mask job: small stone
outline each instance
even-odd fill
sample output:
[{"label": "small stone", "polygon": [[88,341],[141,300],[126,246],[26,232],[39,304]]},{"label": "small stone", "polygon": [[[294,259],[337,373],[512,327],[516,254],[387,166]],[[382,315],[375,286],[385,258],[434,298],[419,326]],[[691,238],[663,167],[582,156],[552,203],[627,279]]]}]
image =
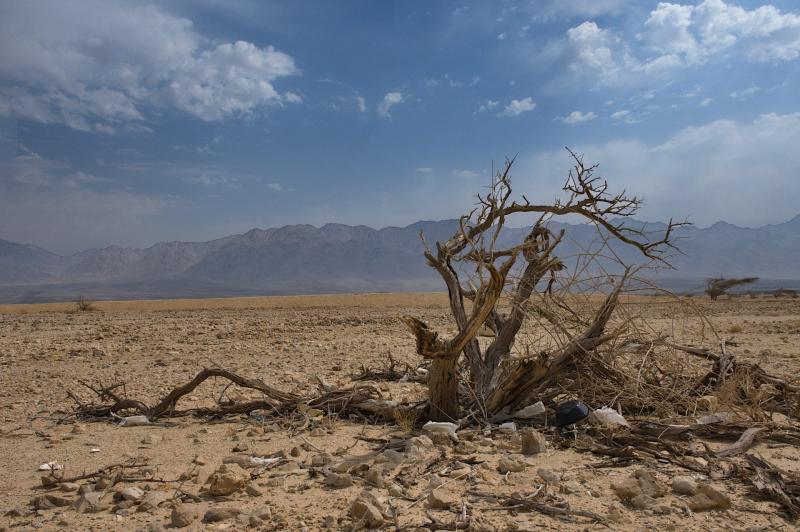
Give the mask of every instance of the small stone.
[{"label": "small stone", "polygon": [[45,494],[47,495],[36,496],[31,502],[32,506],[37,510],[49,509],[57,507],[62,507],[69,506],[72,502],[72,500],[65,497],[52,494]]},{"label": "small stone", "polygon": [[82,494],[77,501],[73,502],[73,508],[79,513],[94,513],[103,509],[105,505],[101,503],[102,492],[91,491]]},{"label": "small stone", "polygon": [[537,468],[537,475],[548,484],[557,485],[561,480],[561,475],[551,470],[543,468]]},{"label": "small stone", "polygon": [[380,511],[372,504],[361,498],[358,498],[351,504],[350,515],[354,520],[363,523],[368,529],[376,529],[381,527],[384,523],[383,517]]},{"label": "small stone", "polygon": [[337,522],[336,518],[334,515],[328,514],[323,519],[322,525],[321,525],[323,529],[332,529],[336,526]]},{"label": "small stone", "polygon": [[142,489],[135,486],[131,486],[122,489],[116,492],[115,498],[120,499],[127,501],[131,501],[136,502],[140,501],[144,495],[144,491]]},{"label": "small stone", "polygon": [[205,512],[202,522],[207,523],[212,523],[224,521],[234,518],[241,513],[241,510],[233,508],[211,508]]},{"label": "small stone", "polygon": [[530,427],[526,427],[520,431],[522,447],[522,453],[526,455],[534,455],[546,451],[546,440],[543,434]]},{"label": "small stone", "polygon": [[630,505],[634,508],[641,510],[649,508],[654,505],[655,499],[641,492],[640,494],[630,499],[629,500]]},{"label": "small stone", "polygon": [[233,452],[244,452],[248,450],[249,449],[249,445],[245,442],[239,442],[232,448]]},{"label": "small stone", "polygon": [[520,472],[524,470],[527,465],[523,462],[512,459],[508,457],[504,457],[500,459],[498,464],[497,469],[501,474],[505,474],[511,472]]},{"label": "small stone", "polygon": [[403,490],[399,485],[392,483],[388,488],[388,494],[393,497],[403,497],[405,494]]},{"label": "small stone", "polygon": [[263,526],[264,524],[264,520],[254,515],[249,515],[247,523],[250,528],[259,528]]},{"label": "small stone", "polygon": [[137,511],[142,512],[149,512],[155,510],[161,504],[165,502],[169,499],[169,494],[162,491],[147,491],[138,506]]},{"label": "small stone", "polygon": [[153,445],[155,442],[154,438],[150,435],[146,435],[140,442],[144,445]]},{"label": "small stone", "polygon": [[317,467],[323,467],[332,463],[333,457],[328,453],[319,453],[321,454],[314,455],[311,460],[311,465]]},{"label": "small stone", "polygon": [[626,515],[623,509],[616,503],[610,506],[607,513],[609,521],[620,524],[629,523],[630,521]]},{"label": "small stone", "polygon": [[712,395],[707,395],[702,397],[698,400],[697,405],[700,409],[710,412],[716,412],[719,405],[719,401],[717,397]]},{"label": "small stone", "polygon": [[263,494],[259,489],[254,486],[250,484],[248,484],[245,489],[245,493],[248,495],[252,497],[259,497],[263,496]]},{"label": "small stone", "polygon": [[293,457],[297,457],[301,456],[301,450],[299,447],[295,446],[290,451],[290,455]]},{"label": "small stone", "polygon": [[206,458],[201,455],[196,455],[193,460],[194,464],[201,466],[207,465],[208,462]]},{"label": "small stone", "polygon": [[671,482],[671,486],[674,493],[681,495],[686,495],[690,496],[696,494],[698,489],[697,483],[693,478],[686,476],[674,476]]},{"label": "small stone", "polygon": [[346,473],[342,473],[326,472],[325,477],[325,484],[329,487],[337,489],[341,488],[345,488],[353,485],[353,481],[351,475]]},{"label": "small stone", "polygon": [[454,494],[443,489],[435,489],[430,491],[428,498],[428,507],[434,510],[445,510],[449,509],[459,501]]},{"label": "small stone", "polygon": [[705,484],[698,487],[697,493],[688,500],[688,505],[690,509],[694,511],[725,510],[731,508],[731,502],[729,498],[709,485]]},{"label": "small stone", "polygon": [[71,482],[64,482],[66,483],[61,483],[59,486],[59,490],[63,492],[76,492],[78,491],[80,487],[78,484]]},{"label": "small stone", "polygon": [[641,469],[634,472],[633,476],[638,480],[642,493],[650,497],[656,498],[663,497],[667,492],[667,487],[661,482],[656,479],[653,474],[647,471]]},{"label": "small stone", "polygon": [[178,504],[173,509],[171,513],[171,523],[173,527],[180,528],[187,527],[195,521],[198,520],[202,512],[202,508],[198,505],[192,504]]},{"label": "small stone", "polygon": [[638,480],[632,477],[628,477],[611,483],[611,488],[621,500],[626,501],[632,499],[637,496],[643,494],[638,481]]},{"label": "small stone", "polygon": [[310,436],[315,437],[321,437],[326,435],[325,431],[319,427],[318,427],[309,432]]},{"label": "small stone", "polygon": [[332,466],[331,467],[331,471],[335,472],[336,473],[345,473],[349,471],[352,466],[352,464],[347,462],[341,462]]},{"label": "small stone", "polygon": [[255,510],[252,514],[263,520],[269,520],[272,516],[271,507],[265,505]]},{"label": "small stone", "polygon": [[210,493],[215,496],[226,496],[236,492],[244,488],[250,480],[250,474],[238,465],[234,464],[222,464],[211,476],[209,480],[210,484]]},{"label": "small stone", "polygon": [[385,480],[383,471],[377,468],[371,468],[367,473],[365,477],[366,482],[371,485],[380,488],[384,488]]}]

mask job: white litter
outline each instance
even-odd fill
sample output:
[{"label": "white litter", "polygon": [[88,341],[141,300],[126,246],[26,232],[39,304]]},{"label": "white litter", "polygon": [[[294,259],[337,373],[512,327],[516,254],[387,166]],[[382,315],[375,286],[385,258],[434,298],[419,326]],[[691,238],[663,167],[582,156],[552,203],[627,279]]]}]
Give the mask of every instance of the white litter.
[{"label": "white litter", "polygon": [[456,424],[449,422],[436,422],[430,421],[425,423],[422,428],[427,432],[436,433],[436,432],[448,434],[451,439],[455,441],[459,441],[456,432],[458,427]]},{"label": "white litter", "polygon": [[630,425],[624,417],[612,408],[606,406],[591,412],[589,416],[591,422],[610,428],[616,428],[621,426],[630,427]]},{"label": "white litter", "polygon": [[278,462],[282,459],[277,457],[269,458],[251,456],[251,463],[258,466],[264,466],[273,464]]},{"label": "white litter", "polygon": [[144,415],[135,415],[137,416],[132,416],[121,418],[120,426],[138,426],[147,425],[151,424],[151,423],[148,417]]},{"label": "white litter", "polygon": [[503,423],[498,427],[501,432],[512,433],[516,433],[517,431],[517,427],[516,423],[512,422],[507,422]]},{"label": "white litter", "polygon": [[101,451],[101,449],[96,447],[89,449],[90,454],[91,453],[96,453]]},{"label": "white litter", "polygon": [[49,471],[62,470],[64,466],[55,462],[47,462],[49,463],[44,463],[39,466],[38,469],[40,471]]},{"label": "white litter", "polygon": [[522,419],[530,419],[542,416],[545,414],[546,410],[544,405],[542,401],[537,401],[539,402],[527,406],[513,413],[511,417]]}]

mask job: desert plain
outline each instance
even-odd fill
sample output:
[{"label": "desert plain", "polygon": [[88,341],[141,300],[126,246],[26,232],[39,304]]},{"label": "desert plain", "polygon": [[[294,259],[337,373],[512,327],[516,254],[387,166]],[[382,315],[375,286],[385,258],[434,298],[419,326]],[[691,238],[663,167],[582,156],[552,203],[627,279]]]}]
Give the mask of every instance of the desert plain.
[{"label": "desert plain", "polygon": [[[75,403],[68,391],[86,403],[97,399],[81,381],[97,387],[124,383],[116,392],[150,404],[206,367],[221,367],[280,389],[301,394],[318,389],[319,379],[333,387],[348,387],[364,368],[382,368],[389,354],[401,364],[419,365],[414,340],[399,318],[413,314],[445,332],[454,330],[444,293],[388,293],[191,300],[97,302],[93,311],[77,312],[71,303],[0,306],[0,530],[163,530],[180,526],[186,530],[349,530],[368,527],[409,530],[461,529],[480,530],[792,530],[796,526],[781,507],[738,479],[715,479],[662,460],[648,458],[610,466],[608,457],[578,452],[558,442],[565,437],[549,426],[538,426],[548,445],[538,454],[522,455],[518,434],[492,425],[461,429],[458,443],[429,438],[406,420],[379,423],[319,413],[283,419],[255,413],[214,418],[186,416],[168,418],[146,426],[121,426],[117,420],[78,419],[72,414]],[[724,299],[689,298],[708,320],[682,320],[683,335],[713,349],[716,336],[731,340],[736,358],[757,363],[767,371],[797,384],[800,369],[800,299],[761,296]],[[246,470],[251,477],[229,495],[210,494],[210,478],[231,455],[279,458],[266,467]],[[258,397],[256,393],[211,378],[180,401],[182,408],[231,404]],[[621,305],[666,328],[676,319],[675,303],[663,297],[626,298]],[[793,445],[757,441],[749,450],[790,474],[800,474],[800,450]],[[720,508],[692,511],[689,495],[675,490],[675,477],[688,477],[698,485],[710,485],[730,502]],[[113,464],[135,463],[123,476],[99,481],[97,476],[51,487],[43,487],[41,464],[57,463],[59,476],[78,477]],[[636,507],[611,488],[636,473],[657,484],[654,503]],[[359,383],[376,386],[385,398],[399,400],[425,399],[425,387],[419,382],[399,381]],[[548,505],[577,512],[551,513],[500,504],[502,496],[523,499],[546,489]],[[72,508],[88,484],[102,495],[92,508]],[[355,500],[368,501],[372,513],[354,512]],[[319,472],[323,469],[348,477],[337,484]],[[731,442],[706,441],[711,450]]]}]

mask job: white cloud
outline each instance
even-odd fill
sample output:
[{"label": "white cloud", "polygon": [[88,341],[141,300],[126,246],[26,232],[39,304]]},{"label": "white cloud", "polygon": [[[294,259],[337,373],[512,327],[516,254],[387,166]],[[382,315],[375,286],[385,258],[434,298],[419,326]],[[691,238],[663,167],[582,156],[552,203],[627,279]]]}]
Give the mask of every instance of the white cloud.
[{"label": "white cloud", "polygon": [[625,109],[612,113],[611,118],[615,120],[630,124],[636,121],[633,114],[630,110]]},{"label": "white cloud", "polygon": [[532,111],[536,106],[531,97],[527,97],[521,100],[513,99],[504,109],[501,114],[503,116],[517,116],[523,113]]},{"label": "white cloud", "polygon": [[431,173],[433,172],[433,168],[427,167],[417,167],[415,170],[416,172],[421,173]]},{"label": "white cloud", "polygon": [[224,185],[233,186],[238,183],[238,179],[234,177],[222,175],[214,175],[206,173],[202,173],[199,175],[185,178],[186,181],[193,184],[205,186],[217,186]]},{"label": "white cloud", "polygon": [[109,132],[129,122],[144,120],[149,107],[175,107],[204,120],[217,120],[251,112],[259,106],[301,102],[301,97],[293,92],[280,93],[273,84],[277,79],[300,73],[292,57],[269,46],[261,47],[245,41],[214,43],[196,31],[191,21],[171,14],[160,7],[115,1],[88,0],[77,4],[51,1],[4,3],[0,6],[0,102],[0,113],[47,123],[62,123],[75,129]]},{"label": "white cloud", "polygon": [[702,107],[706,107],[712,104],[713,102],[713,98],[708,97],[704,99],[703,99],[700,104]]},{"label": "white cloud", "polygon": [[579,111],[574,111],[562,119],[565,124],[574,124],[583,122],[587,122],[593,120],[598,116],[593,112],[583,113]]},{"label": "white cloud", "polygon": [[494,100],[489,99],[482,103],[479,108],[477,112],[483,112],[490,111],[496,108],[499,104],[499,102]]},{"label": "white cloud", "polygon": [[497,35],[497,40],[505,40],[507,37],[507,33],[505,32],[503,32]]},{"label": "white cloud", "polygon": [[364,98],[361,96],[356,96],[355,98],[358,109],[361,113],[363,113],[367,111],[366,103]]},{"label": "white cloud", "polygon": [[453,176],[461,178],[471,179],[479,177],[479,174],[473,171],[464,169],[455,169],[451,172]]},{"label": "white cloud", "polygon": [[609,86],[640,85],[666,79],[669,72],[675,69],[697,66],[723,54],[732,55],[755,63],[792,61],[800,58],[800,14],[782,12],[771,4],[750,10],[729,4],[721,0],[705,0],[697,5],[687,5],[664,2],[658,4],[641,24],[634,43],[629,43],[609,29],[603,28],[593,21],[586,21],[567,30],[563,38],[549,44],[541,57],[559,63],[566,63],[570,78],[562,83],[567,84],[575,79],[590,80],[596,84]]},{"label": "white cloud", "polygon": [[[600,163],[599,174],[608,180],[614,190],[626,189],[643,197],[646,201],[641,218],[651,220],[689,217],[700,226],[720,220],[753,226],[787,220],[799,213],[796,199],[800,194],[800,183],[795,176],[800,163],[800,112],[782,115],[765,114],[750,122],[719,120],[695,127],[684,128],[660,143],[649,144],[636,140],[619,139],[601,143],[574,147],[578,153],[583,153],[587,162]],[[516,182],[521,193],[533,192],[551,184],[553,172],[562,172],[569,162],[567,155],[561,151],[539,153],[522,164],[516,175],[534,175],[534,180],[524,183],[518,178]]]},{"label": "white cloud", "polygon": [[265,186],[267,186],[267,188],[271,190],[280,192],[285,190],[283,186],[281,184],[277,183],[269,183]]},{"label": "white cloud", "polygon": [[391,117],[389,111],[393,106],[401,104],[405,101],[404,96],[401,92],[388,92],[377,106],[377,111],[380,117],[389,118]]},{"label": "white cloud", "polygon": [[730,96],[731,98],[739,100],[745,100],[761,91],[761,88],[757,86],[753,86],[746,89],[738,90],[731,93]]}]

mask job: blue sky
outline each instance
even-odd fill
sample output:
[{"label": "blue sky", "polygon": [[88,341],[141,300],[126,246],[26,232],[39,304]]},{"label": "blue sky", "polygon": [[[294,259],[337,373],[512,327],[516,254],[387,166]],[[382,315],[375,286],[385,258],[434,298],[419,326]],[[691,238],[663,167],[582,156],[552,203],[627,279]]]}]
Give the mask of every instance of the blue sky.
[{"label": "blue sky", "polygon": [[487,182],[492,165],[518,153],[514,182],[519,192],[543,202],[556,197],[570,162],[563,147],[571,146],[596,163],[614,188],[624,188],[646,199],[641,219],[687,218],[701,226],[723,219],[747,227],[782,222],[798,214],[800,191],[800,9],[795,2],[722,1],[669,3],[617,0],[543,0],[484,2],[374,1],[263,2],[232,0],[151,2],[84,0],[3,2],[0,11],[0,238],[39,245],[63,253],[112,244],[144,246],[163,240],[205,240],[258,227],[335,222],[381,227],[458,216]]}]

